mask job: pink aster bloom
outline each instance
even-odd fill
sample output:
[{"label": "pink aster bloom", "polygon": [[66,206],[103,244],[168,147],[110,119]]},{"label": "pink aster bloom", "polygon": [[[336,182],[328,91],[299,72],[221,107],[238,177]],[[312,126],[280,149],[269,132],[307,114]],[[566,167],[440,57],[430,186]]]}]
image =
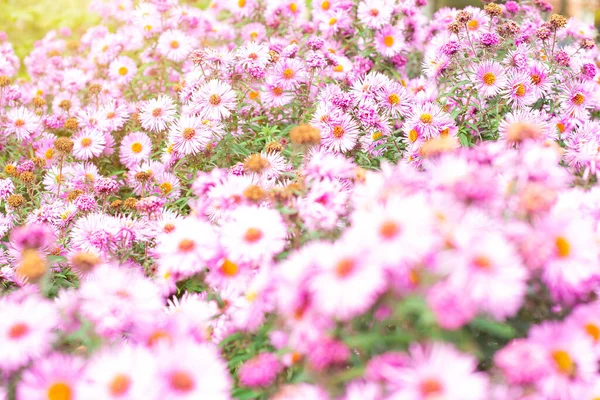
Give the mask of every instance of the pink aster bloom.
[{"label": "pink aster bloom", "polygon": [[157,357],[160,360],[155,383],[157,387],[160,398],[176,400],[180,399],[191,400],[204,397],[216,400],[227,400],[231,398],[230,392],[232,384],[226,364],[221,357],[217,348],[211,344],[198,344],[187,341],[179,341],[173,346],[163,346],[159,349]]},{"label": "pink aster bloom", "polygon": [[12,108],[6,113],[3,132],[5,136],[14,135],[18,141],[29,139],[35,134],[40,133],[42,126],[41,119],[35,114],[24,107],[20,107],[16,108]]},{"label": "pink aster bloom", "polygon": [[378,31],[375,36],[375,47],[377,51],[385,57],[391,58],[395,55],[400,53],[404,46],[404,39],[401,32],[398,28],[388,25]]},{"label": "pink aster bloom", "polygon": [[171,142],[172,140],[174,150],[183,155],[193,155],[201,152],[205,150],[212,137],[212,133],[199,117],[186,116],[182,116],[179,120],[174,122],[171,126],[169,133]]},{"label": "pink aster bloom", "polygon": [[261,93],[261,98],[263,102],[266,106],[273,107],[280,107],[290,103],[294,99],[294,95],[290,92],[286,91],[280,86],[270,81],[274,78],[270,77],[266,84],[263,93]]},{"label": "pink aster bloom", "polygon": [[393,82],[383,86],[377,93],[377,98],[381,107],[385,110],[390,113],[392,117],[407,116],[410,110],[410,101],[405,88],[397,82]]},{"label": "pink aster bloom", "polygon": [[516,339],[497,352],[494,357],[494,364],[501,370],[508,381],[513,385],[528,384],[536,382],[547,373],[548,367],[547,363],[548,361],[543,344],[538,343],[524,339]]},{"label": "pink aster bloom", "polygon": [[116,338],[125,333],[130,332],[140,326],[151,324],[156,314],[163,308],[163,301],[158,288],[155,283],[145,278],[141,270],[122,267],[117,267],[109,265],[102,265],[94,270],[94,279],[82,280],[79,291],[80,305],[80,313],[94,324],[94,329],[101,335],[108,338]]},{"label": "pink aster bloom", "polygon": [[483,97],[491,97],[497,95],[502,90],[503,90],[507,82],[506,76],[503,67],[498,62],[491,60],[487,60],[477,64],[474,68],[475,78],[475,82],[479,91]]},{"label": "pink aster bloom", "polygon": [[426,139],[439,136],[440,133],[450,121],[454,124],[451,116],[443,111],[436,103],[428,103],[416,105],[411,112],[410,116],[406,122],[405,129],[407,132],[407,137],[411,138],[411,130],[414,129],[422,135]]},{"label": "pink aster bloom", "polygon": [[193,96],[192,101],[195,108],[201,117],[213,120],[221,120],[228,117],[236,106],[236,95],[229,84],[214,78],[199,88]]},{"label": "pink aster bloom", "polygon": [[168,124],[174,120],[176,112],[175,106],[172,99],[166,95],[162,95],[157,98],[147,101],[142,107],[140,111],[139,118],[143,128],[156,133],[165,130]]},{"label": "pink aster bloom", "polygon": [[342,153],[349,151],[356,145],[358,139],[359,129],[358,125],[350,115],[345,113],[331,118],[328,122],[328,132],[322,132],[322,138],[321,142],[322,146],[332,151]]},{"label": "pink aster bloom", "polygon": [[581,331],[570,329],[569,325],[552,322],[545,322],[530,329],[529,340],[540,345],[544,349],[542,354],[546,357],[546,372],[537,383],[540,392],[549,398],[571,399],[583,387],[589,387],[596,377],[597,365],[598,360],[592,346],[592,341]]},{"label": "pink aster bloom", "polygon": [[136,131],[128,134],[122,139],[119,154],[120,162],[128,168],[131,168],[143,161],[149,158],[149,157],[152,152],[152,143],[149,137],[143,132]]},{"label": "pink aster bloom", "polygon": [[549,72],[547,68],[543,63],[539,62],[534,62],[529,68],[528,72],[531,79],[531,84],[536,97],[541,97],[547,94],[551,90],[552,86],[552,82],[550,79]]},{"label": "pink aster bloom", "polygon": [[23,373],[22,380],[17,387],[17,397],[20,399],[66,399],[79,400],[84,398],[80,396],[80,386],[84,363],[82,359],[77,358],[70,356],[57,353],[37,361],[32,368],[27,370]]},{"label": "pink aster bloom", "polygon": [[239,372],[238,372],[241,385],[248,387],[268,387],[274,382],[278,374],[281,370],[282,366],[276,356],[272,353],[264,352],[245,362],[240,368]]},{"label": "pink aster bloom", "polygon": [[157,45],[158,52],[166,58],[173,61],[178,62],[183,61],[191,52],[194,49],[196,40],[194,36],[191,36],[179,30],[168,30],[160,35]]},{"label": "pink aster bloom", "polygon": [[[393,400],[421,400],[439,398],[444,398],[450,400],[479,400],[487,397],[488,379],[483,373],[477,372],[477,360],[470,355],[461,353],[455,349],[452,345],[440,343],[434,343],[427,345],[412,344],[409,349],[411,360],[410,364],[399,370],[390,370],[394,375],[389,376],[390,386],[397,388],[388,399]],[[447,367],[452,364],[452,368]]]},{"label": "pink aster bloom", "polygon": [[305,71],[303,62],[295,58],[289,58],[285,59],[281,59],[273,68],[272,73],[274,78],[272,82],[278,86],[285,90],[293,90],[306,80],[307,76]]},{"label": "pink aster bloom", "polygon": [[54,306],[46,300],[32,295],[20,303],[4,299],[0,303],[0,307],[3,317],[0,321],[0,335],[3,345],[0,349],[0,364],[5,371],[12,371],[24,365],[29,361],[42,356],[51,349],[53,337],[53,331],[59,323],[59,314]]},{"label": "pink aster bloom", "polygon": [[323,313],[343,320],[347,320],[365,311],[374,304],[378,296],[386,287],[383,268],[372,261],[362,243],[351,240],[344,240],[338,242],[327,251],[322,254],[318,262],[318,270],[311,280],[310,285],[315,297],[315,307]]},{"label": "pink aster bloom", "polygon": [[219,255],[220,249],[215,233],[211,225],[195,218],[187,218],[174,224],[174,229],[170,234],[161,236],[156,251],[159,262],[159,268],[162,274],[168,273],[177,277],[180,275],[185,277],[201,271],[209,262]]},{"label": "pink aster bloom", "polygon": [[81,386],[81,398],[92,400],[119,399],[134,399],[151,398],[153,394],[156,364],[155,358],[144,348],[127,345],[111,349],[106,349],[95,355],[87,366]]},{"label": "pink aster bloom", "polygon": [[73,140],[74,144],[73,149],[73,156],[80,160],[86,160],[97,157],[104,151],[106,143],[105,136],[103,133],[95,129],[83,129],[73,136]]},{"label": "pink aster bloom", "polygon": [[560,97],[561,109],[568,115],[575,118],[583,119],[587,119],[589,114],[588,109],[596,105],[595,93],[592,84],[588,82],[575,82],[571,81],[561,86]]},{"label": "pink aster bloom", "polygon": [[270,57],[269,54],[269,48],[264,44],[251,41],[251,42],[239,48],[236,53],[236,56],[241,67],[246,68],[253,66],[258,66],[262,68],[266,67],[269,62]]},{"label": "pink aster bloom", "polygon": [[393,6],[389,1],[373,0],[364,0],[359,3],[357,11],[357,17],[360,22],[370,28],[374,29],[378,29],[390,22],[393,11]]},{"label": "pink aster bloom", "polygon": [[126,84],[130,82],[137,73],[137,67],[134,60],[126,56],[121,56],[116,59],[112,61],[109,67],[109,76],[115,81],[121,84]]},{"label": "pink aster bloom", "polygon": [[518,108],[530,105],[536,101],[537,97],[532,85],[530,76],[524,72],[516,72],[508,75],[506,84],[507,92],[504,96],[507,98],[507,102],[513,105],[514,108]]},{"label": "pink aster bloom", "polygon": [[272,209],[247,206],[242,206],[231,212],[229,218],[222,224],[221,235],[222,244],[227,254],[234,259],[251,262],[259,262],[269,260],[276,254],[282,251],[286,244],[287,228],[279,212]]}]

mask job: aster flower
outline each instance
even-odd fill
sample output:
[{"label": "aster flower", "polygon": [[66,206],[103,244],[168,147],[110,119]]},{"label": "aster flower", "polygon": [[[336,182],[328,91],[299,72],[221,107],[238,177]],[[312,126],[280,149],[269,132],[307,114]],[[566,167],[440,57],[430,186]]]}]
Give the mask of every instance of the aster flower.
[{"label": "aster flower", "polygon": [[269,387],[275,380],[282,367],[274,354],[266,352],[260,354],[252,359],[245,362],[241,367],[239,371],[240,382],[243,386],[250,387]]},{"label": "aster flower", "polygon": [[236,104],[236,97],[230,85],[217,79],[213,79],[199,88],[192,98],[194,106],[201,117],[213,120],[222,120],[230,115]]},{"label": "aster flower", "polygon": [[244,68],[248,68],[252,66],[258,66],[262,68],[266,67],[269,61],[269,49],[264,44],[251,41],[251,42],[239,48],[236,53],[237,58],[240,66]]},{"label": "aster flower", "polygon": [[411,138],[411,135],[415,135],[410,131],[414,130],[424,138],[427,139],[438,136],[440,132],[444,129],[449,119],[452,120],[450,116],[446,113],[435,103],[427,103],[420,105],[416,105],[413,109],[406,123],[407,137]]},{"label": "aster flower", "polygon": [[177,62],[184,60],[195,47],[195,37],[187,35],[182,31],[178,30],[168,30],[160,35],[157,45],[158,52],[168,59]]},{"label": "aster flower", "polygon": [[152,151],[152,143],[149,137],[144,132],[131,132],[122,139],[120,147],[119,156],[121,163],[128,168],[131,168],[138,164],[142,161],[148,159]]},{"label": "aster flower", "polygon": [[25,399],[33,398],[66,399],[76,399],[80,397],[80,380],[84,367],[84,363],[82,359],[57,353],[42,359],[37,360],[31,369],[26,370],[23,375],[22,380],[17,388],[17,397]]},{"label": "aster flower", "polygon": [[298,87],[298,85],[304,82],[307,77],[303,64],[300,60],[287,58],[281,60],[274,66],[272,71],[274,79],[271,82],[285,90],[292,90]]},{"label": "aster flower", "polygon": [[588,115],[588,109],[596,104],[595,101],[594,92],[588,82],[567,82],[562,87],[560,98],[561,104],[561,109],[570,116],[581,119],[587,119]]},{"label": "aster flower", "polygon": [[394,117],[405,116],[410,112],[409,98],[404,87],[395,81],[391,83],[383,86],[377,93],[377,98],[384,109],[390,113]]},{"label": "aster flower", "polygon": [[17,140],[21,141],[29,139],[35,134],[40,133],[42,126],[40,118],[36,115],[24,107],[11,108],[6,114],[6,119],[3,125],[4,134],[5,136],[14,135]]},{"label": "aster flower", "polygon": [[524,72],[520,72],[514,73],[508,75],[506,86],[508,90],[505,95],[508,103],[513,105],[513,107],[518,108],[529,105],[535,102],[537,98],[533,89],[530,76]]},{"label": "aster flower", "polygon": [[505,74],[501,65],[495,61],[486,60],[478,64],[474,67],[474,71],[476,78],[476,82],[478,90],[484,97],[491,97],[498,94],[505,86],[507,82]]},{"label": "aster flower", "polygon": [[341,114],[332,118],[328,123],[328,131],[322,133],[321,143],[324,147],[336,152],[346,152],[352,149],[356,145],[359,131],[358,126],[352,117],[347,114]]},{"label": "aster flower", "polygon": [[397,54],[403,49],[404,45],[404,40],[400,30],[390,25],[388,25],[378,31],[375,36],[375,47],[377,51],[385,57],[392,57]]},{"label": "aster flower", "polygon": [[135,63],[131,58],[125,56],[121,56],[116,59],[112,61],[109,67],[109,76],[114,80],[121,84],[126,84],[130,82],[137,73],[137,67]]},{"label": "aster flower", "polygon": [[139,118],[143,128],[156,133],[165,130],[168,124],[174,120],[176,112],[173,101],[169,96],[162,95],[155,99],[147,101],[142,107],[140,111]]},{"label": "aster flower", "polygon": [[390,22],[393,10],[393,6],[386,1],[372,0],[364,0],[359,3],[357,11],[357,17],[360,22],[370,28],[374,29],[378,29]]},{"label": "aster flower", "polygon": [[73,148],[73,154],[75,158],[82,160],[86,160],[97,157],[103,152],[106,144],[105,137],[100,131],[93,129],[84,129],[73,136],[74,147]]},{"label": "aster flower", "polygon": [[280,215],[277,211],[270,209],[246,206],[242,206],[231,212],[229,217],[223,224],[221,229],[222,237],[222,244],[227,254],[234,259],[251,262],[258,262],[270,260],[274,255],[282,251],[286,243],[287,228]]},{"label": "aster flower", "polygon": [[183,116],[181,118],[173,123],[170,128],[169,135],[173,145],[173,150],[183,155],[193,155],[198,153],[204,151],[212,136],[211,132],[199,117]]}]

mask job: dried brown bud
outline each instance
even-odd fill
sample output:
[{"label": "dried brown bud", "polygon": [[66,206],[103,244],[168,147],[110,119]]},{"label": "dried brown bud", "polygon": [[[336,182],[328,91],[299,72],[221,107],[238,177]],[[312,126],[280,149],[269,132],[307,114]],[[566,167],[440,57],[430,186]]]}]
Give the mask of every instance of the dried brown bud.
[{"label": "dried brown bud", "polygon": [[5,87],[11,84],[11,79],[7,76],[0,76],[0,89],[1,87]]},{"label": "dried brown bud", "polygon": [[279,60],[280,56],[281,55],[277,52],[273,50],[270,50],[269,53],[270,59],[268,60],[272,63],[276,63]]},{"label": "dried brown bud", "polygon": [[72,202],[76,199],[81,195],[83,194],[83,191],[81,190],[76,189],[68,193],[67,198],[68,202]]},{"label": "dried brown bud", "polygon": [[60,108],[66,111],[69,111],[72,106],[72,104],[70,100],[66,99],[64,100],[62,100],[59,104],[59,108]]},{"label": "dried brown bud", "polygon": [[265,147],[265,151],[269,153],[270,152],[275,152],[277,153],[282,151],[283,150],[283,146],[280,142],[276,141],[271,141],[273,142],[269,142]]},{"label": "dried brown bud", "polygon": [[256,185],[250,185],[245,189],[243,194],[248,200],[257,202],[265,198],[266,194],[265,192],[260,186]]},{"label": "dried brown bud", "polygon": [[497,17],[501,16],[503,12],[501,7],[498,4],[494,3],[489,3],[491,4],[487,4],[484,8],[484,12],[485,10],[486,14],[492,17]]},{"label": "dried brown bud", "polygon": [[556,30],[563,28],[567,23],[567,19],[563,16],[559,14],[554,14],[550,16],[549,22],[551,27]]},{"label": "dried brown bud", "polygon": [[270,166],[269,161],[261,156],[261,155],[257,153],[251,155],[245,160],[244,165],[245,170],[250,172],[259,173]]},{"label": "dried brown bud", "polygon": [[32,99],[32,102],[35,107],[43,107],[46,103],[46,102],[42,97],[38,96],[37,96]]},{"label": "dried brown bud", "polygon": [[13,208],[18,208],[22,206],[25,202],[25,200],[23,196],[19,194],[11,194],[7,199],[8,204]]},{"label": "dried brown bud", "polygon": [[100,93],[102,89],[101,85],[99,84],[92,84],[88,87],[88,91],[90,95],[96,95]]},{"label": "dried brown bud", "polygon": [[74,130],[78,129],[79,125],[77,119],[73,117],[72,117],[65,119],[65,123],[64,125],[65,129],[74,131]]},{"label": "dried brown bud", "polygon": [[456,17],[456,21],[460,23],[461,24],[467,24],[471,19],[473,15],[470,12],[463,10],[459,12]]},{"label": "dried brown bud", "polygon": [[461,30],[461,24],[456,21],[454,21],[450,23],[447,28],[451,33],[458,34]]},{"label": "dried brown bud", "polygon": [[300,145],[315,145],[319,143],[321,139],[320,131],[316,128],[308,124],[304,124],[302,125],[298,125],[291,129],[290,134],[290,139],[292,143]]},{"label": "dried brown bud", "polygon": [[75,273],[80,276],[85,275],[89,273],[98,265],[103,261],[98,255],[88,252],[79,252],[71,257],[70,262],[72,268]]},{"label": "dried brown bud", "polygon": [[35,177],[33,173],[28,171],[24,171],[26,172],[22,172],[19,176],[19,179],[26,184],[31,184],[35,179]]},{"label": "dried brown bud", "polygon": [[113,201],[110,204],[110,208],[116,210],[121,208],[124,202],[118,199]]},{"label": "dried brown bud", "polygon": [[145,171],[141,171],[135,174],[135,179],[139,182],[143,183],[147,182],[151,179],[152,175],[149,173]]},{"label": "dried brown bud", "polygon": [[135,209],[138,201],[136,198],[131,197],[131,198],[126,199],[124,203],[124,207],[130,209]]},{"label": "dried brown bud", "polygon": [[35,249],[25,249],[22,253],[20,262],[16,271],[17,275],[24,279],[34,283],[40,280],[46,272],[48,268],[45,258]]},{"label": "dried brown bud", "polygon": [[65,154],[69,154],[73,151],[74,142],[70,139],[66,137],[58,137],[54,142],[54,148],[58,151],[64,155]]}]

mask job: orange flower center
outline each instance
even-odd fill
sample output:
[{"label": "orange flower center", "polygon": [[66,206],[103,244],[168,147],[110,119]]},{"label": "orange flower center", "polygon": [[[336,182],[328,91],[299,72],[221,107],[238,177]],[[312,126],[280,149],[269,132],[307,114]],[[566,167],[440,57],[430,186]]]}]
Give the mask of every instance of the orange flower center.
[{"label": "orange flower center", "polygon": [[572,375],[575,371],[576,366],[574,362],[566,351],[560,350],[552,352],[552,357],[559,372],[565,375]]},{"label": "orange flower center", "polygon": [[514,86],[515,91],[515,95],[519,96],[520,97],[524,96],[526,92],[526,89],[524,85],[522,84],[518,84]]},{"label": "orange flower center", "polygon": [[476,30],[478,28],[479,24],[477,20],[470,20],[467,24],[468,29],[471,30]]},{"label": "orange flower center", "polygon": [[400,227],[396,222],[392,221],[385,221],[380,227],[379,232],[382,237],[386,239],[391,239],[395,237],[399,234],[400,230]]},{"label": "orange flower center", "polygon": [[81,141],[81,146],[83,147],[87,147],[91,145],[92,144],[92,140],[89,138],[83,138]]},{"label": "orange flower center", "polygon": [[171,387],[177,391],[182,392],[187,392],[191,391],[194,387],[194,381],[188,373],[181,371],[177,371],[172,373],[170,377],[170,381]]},{"label": "orange flower center", "polygon": [[343,137],[345,132],[344,131],[344,130],[341,126],[337,125],[333,128],[332,133],[332,134],[335,138],[339,139]]},{"label": "orange flower center", "polygon": [[29,331],[29,327],[25,324],[21,323],[17,323],[11,327],[8,333],[8,336],[12,339],[18,339],[26,335]]},{"label": "orange flower center", "polygon": [[254,243],[260,240],[263,236],[263,234],[261,230],[252,227],[247,230],[244,236],[245,240],[250,243]]},{"label": "orange flower center", "polygon": [[293,70],[290,68],[286,68],[283,72],[283,77],[286,79],[292,79],[294,76],[295,75]]},{"label": "orange flower center", "polygon": [[391,47],[394,45],[395,41],[393,36],[389,35],[388,35],[383,38],[383,42],[386,47]]},{"label": "orange flower center", "polygon": [[117,397],[124,395],[128,390],[131,385],[131,379],[127,375],[119,374],[114,377],[109,386],[109,391],[112,396]]},{"label": "orange flower center", "polygon": [[69,385],[65,383],[61,382],[56,382],[49,387],[47,395],[49,400],[72,400],[72,391]]},{"label": "orange flower center", "polygon": [[484,256],[478,256],[473,259],[473,265],[477,268],[483,270],[489,270],[492,265],[491,261],[488,257]]},{"label": "orange flower center", "polygon": [[585,98],[583,94],[577,93],[576,95],[572,97],[572,101],[577,105],[582,105],[585,100]]},{"label": "orange flower center", "polygon": [[188,252],[192,251],[195,247],[195,242],[189,239],[184,239],[180,241],[178,248],[183,252]]},{"label": "orange flower center", "polygon": [[421,383],[420,387],[421,395],[425,397],[433,396],[442,394],[443,388],[441,384],[438,380],[432,379],[427,379]]},{"label": "orange flower center", "polygon": [[330,2],[328,1],[323,1],[321,4],[321,6],[322,10],[326,11],[330,9]]},{"label": "orange flower center", "polygon": [[216,106],[220,104],[221,102],[221,98],[216,94],[212,94],[209,98],[209,103],[214,106]]},{"label": "orange flower center", "polygon": [[589,323],[585,326],[586,333],[593,338],[594,342],[598,342],[600,338],[600,329],[597,324]]},{"label": "orange flower center", "polygon": [[414,129],[413,129],[409,131],[408,137],[411,142],[415,142],[418,138],[418,132]]},{"label": "orange flower center", "polygon": [[570,254],[570,246],[571,248],[569,241],[564,237],[560,236],[555,239],[555,244],[557,256],[560,258],[565,258],[569,256]]},{"label": "orange flower center", "polygon": [[136,142],[131,145],[131,149],[134,153],[138,154],[139,153],[143,150],[143,147],[141,143],[137,142]]},{"label": "orange flower center", "polygon": [[175,40],[170,43],[170,47],[173,49],[175,49],[179,48],[180,45],[178,41]]},{"label": "orange flower center", "polygon": [[182,135],[184,139],[189,140],[190,140],[194,137],[196,133],[194,129],[192,128],[185,128],[183,131]]},{"label": "orange flower center", "polygon": [[239,268],[237,264],[233,262],[228,259],[225,259],[220,269],[221,272],[225,275],[231,277],[237,275]]},{"label": "orange flower center", "polygon": [[351,274],[355,267],[355,261],[352,259],[342,259],[337,263],[335,271],[337,276],[341,278],[344,278]]},{"label": "orange flower center", "polygon": [[399,103],[400,99],[398,95],[396,94],[390,94],[388,97],[388,102],[392,105],[396,105]]},{"label": "orange flower center", "polygon": [[25,121],[22,119],[17,119],[14,123],[16,127],[20,128],[24,126],[25,125]]},{"label": "orange flower center", "polygon": [[494,84],[496,81],[496,75],[491,72],[486,72],[482,77],[484,84],[489,86]]},{"label": "orange flower center", "polygon": [[537,85],[541,82],[541,78],[539,74],[532,74],[531,76],[531,80],[532,84]]}]

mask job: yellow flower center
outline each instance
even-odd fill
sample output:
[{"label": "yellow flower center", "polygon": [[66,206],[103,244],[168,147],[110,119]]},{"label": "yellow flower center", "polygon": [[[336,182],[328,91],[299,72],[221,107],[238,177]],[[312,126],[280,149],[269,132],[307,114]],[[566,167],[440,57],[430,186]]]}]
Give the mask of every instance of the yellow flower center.
[{"label": "yellow flower center", "polygon": [[539,74],[532,74],[531,77],[531,83],[535,85],[537,85],[541,82],[541,78]]},{"label": "yellow flower center", "polygon": [[54,149],[50,148],[44,153],[45,158],[49,160],[52,159],[53,155],[53,150]]},{"label": "yellow flower center", "polygon": [[467,24],[468,29],[472,31],[477,29],[479,26],[479,24],[477,20],[470,20]]},{"label": "yellow flower center", "polygon": [[565,258],[569,256],[570,254],[570,244],[568,241],[565,237],[560,236],[555,239],[556,252],[558,257],[561,258]]},{"label": "yellow flower center", "polygon": [[69,385],[62,382],[58,382],[53,384],[49,387],[47,395],[48,395],[48,400],[71,400],[72,396],[72,391]]},{"label": "yellow flower center", "polygon": [[600,329],[597,324],[589,323],[585,326],[586,333],[596,342],[600,339]]},{"label": "yellow flower center", "polygon": [[220,269],[221,272],[225,275],[229,277],[231,277],[237,275],[239,268],[237,264],[227,259],[226,258]]},{"label": "yellow flower center", "polygon": [[343,128],[340,126],[338,125],[333,128],[332,133],[333,136],[338,139],[342,138],[344,134],[345,133]]},{"label": "yellow flower center", "polygon": [[392,105],[396,105],[399,103],[400,99],[398,95],[393,93],[388,96],[388,102]]},{"label": "yellow flower center", "polygon": [[88,147],[92,144],[92,140],[89,138],[83,138],[80,143],[82,147]]},{"label": "yellow flower center", "polygon": [[182,135],[186,140],[190,140],[194,137],[196,133],[194,129],[192,128],[185,128],[183,131]]},{"label": "yellow flower center", "polygon": [[326,11],[330,9],[330,2],[328,1],[323,1],[321,4],[321,6],[322,10]]},{"label": "yellow flower center", "polygon": [[427,113],[423,113],[420,117],[420,121],[425,124],[431,124],[433,120],[433,118],[431,114]]},{"label": "yellow flower center", "polygon": [[482,77],[484,84],[489,86],[494,84],[496,81],[496,75],[491,72],[487,72]]},{"label": "yellow flower center", "polygon": [[567,352],[562,350],[559,350],[552,352],[552,357],[559,372],[565,375],[572,375],[575,371],[575,364]]},{"label": "yellow flower center", "polygon": [[290,68],[286,68],[283,72],[283,77],[286,79],[292,79],[294,76],[295,75],[293,70]]},{"label": "yellow flower center", "polygon": [[579,106],[580,105],[582,105],[585,100],[585,98],[583,94],[577,93],[576,95],[572,97],[572,99],[573,103]]},{"label": "yellow flower center", "polygon": [[244,8],[246,4],[246,0],[238,0],[238,3],[237,3],[240,8]]},{"label": "yellow flower center", "polygon": [[418,132],[414,129],[412,129],[409,131],[408,138],[411,142],[415,142],[418,138]]},{"label": "yellow flower center", "polygon": [[128,390],[131,384],[131,379],[127,375],[119,374],[114,377],[109,386],[109,391],[112,396],[117,397],[124,395]]},{"label": "yellow flower center", "polygon": [[339,65],[333,67],[333,71],[338,72],[343,72],[343,66],[341,64],[337,64]]},{"label": "yellow flower center", "polygon": [[180,46],[179,42],[175,40],[174,40],[170,43],[170,47],[173,49],[178,49]]},{"label": "yellow flower center", "polygon": [[386,47],[391,47],[394,45],[395,41],[393,36],[388,35],[383,38],[383,42]]},{"label": "yellow flower center", "polygon": [[296,3],[292,3],[289,5],[289,9],[292,13],[296,13],[298,11],[298,7]]},{"label": "yellow flower center", "polygon": [[123,76],[127,75],[128,71],[128,68],[124,66],[123,66],[118,69],[118,73],[122,76]]},{"label": "yellow flower center", "polygon": [[526,92],[526,89],[524,85],[522,84],[518,84],[514,86],[515,91],[515,95],[519,96],[520,97],[524,96]]},{"label": "yellow flower center", "polygon": [[333,19],[332,17],[329,21],[329,25],[332,26],[336,24],[337,20],[337,19],[333,17]]},{"label": "yellow flower center", "polygon": [[379,131],[372,133],[372,140],[375,140],[373,141],[379,140],[383,135],[382,136],[382,132]]},{"label": "yellow flower center", "polygon": [[140,153],[143,149],[142,143],[136,142],[131,145],[131,149],[135,154]]},{"label": "yellow flower center", "polygon": [[14,123],[16,127],[20,128],[24,126],[25,125],[25,121],[22,119],[16,119]]},{"label": "yellow flower center", "polygon": [[166,195],[167,194],[171,192],[173,188],[172,184],[168,182],[165,182],[160,185],[160,189],[162,193]]},{"label": "yellow flower center", "polygon": [[212,94],[209,98],[209,103],[214,106],[216,106],[220,104],[221,102],[221,98],[216,94]]}]

